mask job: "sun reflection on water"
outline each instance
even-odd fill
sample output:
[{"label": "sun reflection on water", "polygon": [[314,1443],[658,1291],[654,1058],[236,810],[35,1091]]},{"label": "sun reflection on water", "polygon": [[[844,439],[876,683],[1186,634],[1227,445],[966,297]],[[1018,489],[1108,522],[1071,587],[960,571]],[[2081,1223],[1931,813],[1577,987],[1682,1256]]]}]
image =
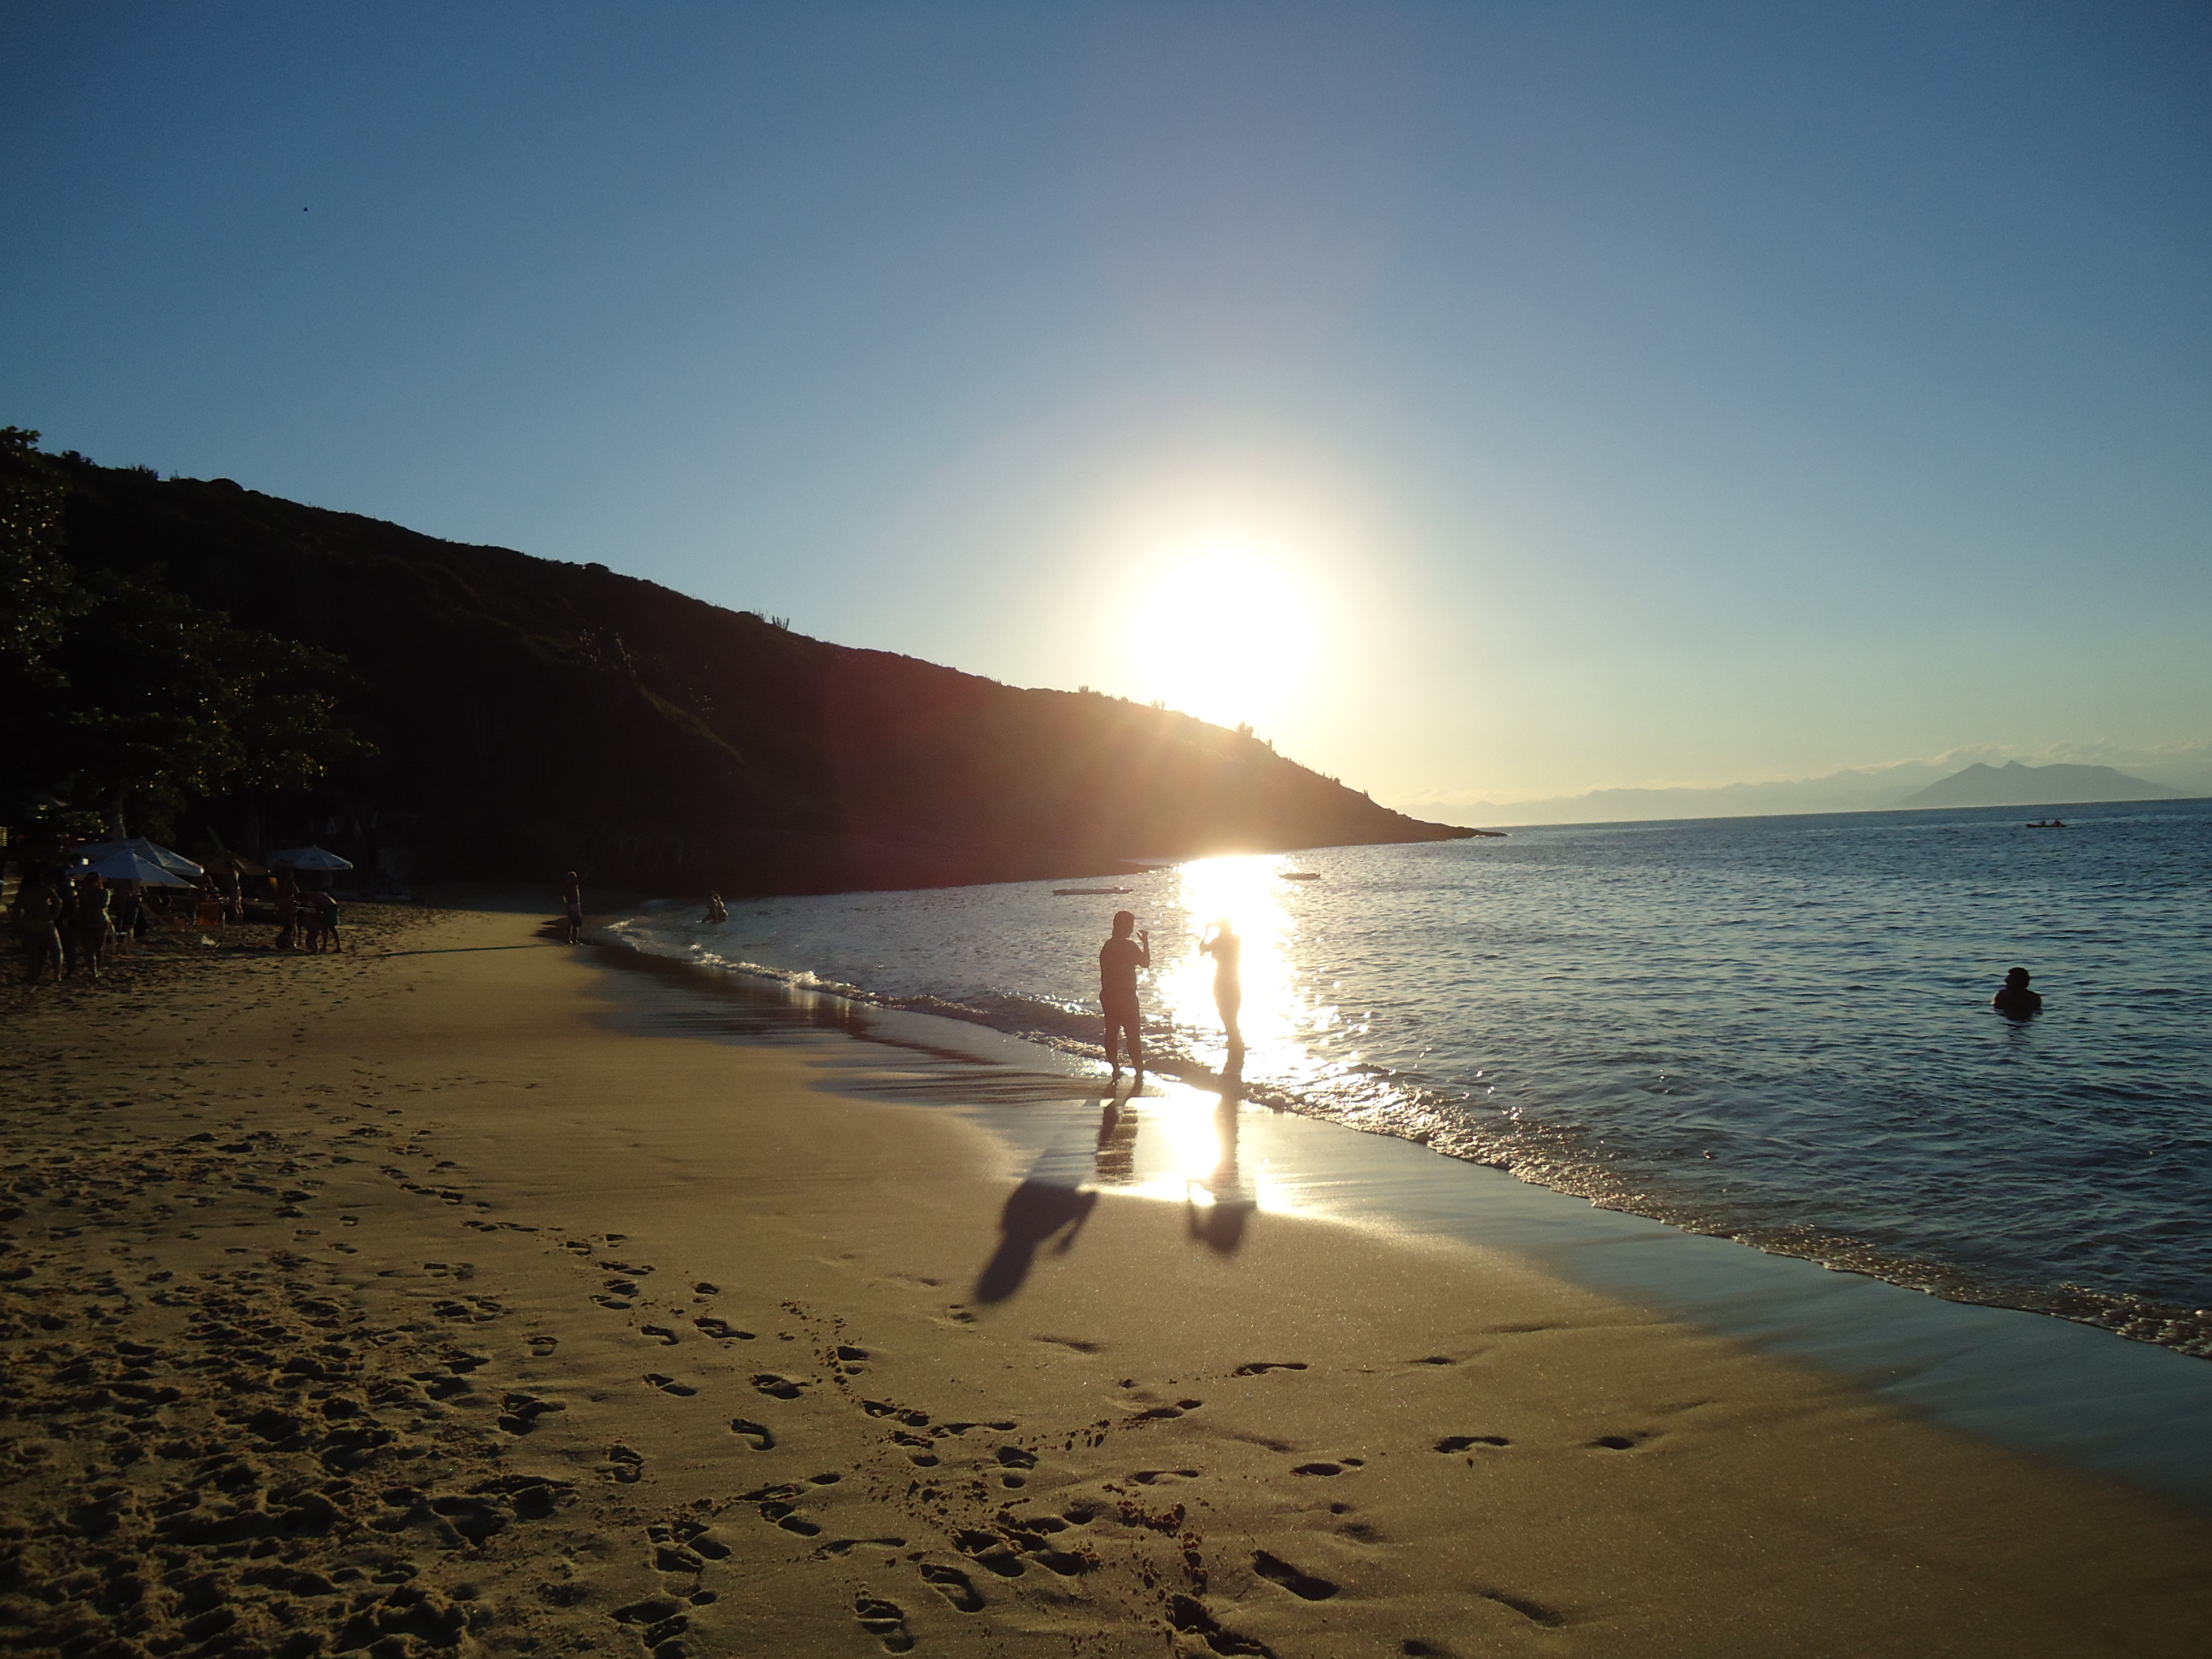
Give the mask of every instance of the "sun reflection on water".
[{"label": "sun reflection on water", "polygon": [[1285,878],[1295,861],[1281,854],[1203,858],[1176,866],[1174,902],[1182,913],[1188,934],[1173,958],[1158,961],[1152,981],[1158,1006],[1190,1054],[1218,1073],[1231,1054],[1215,1000],[1216,963],[1199,949],[1210,927],[1225,919],[1241,938],[1243,1074],[1279,1085],[1310,1085],[1357,1068],[1361,1056],[1346,1045],[1359,1032],[1346,1024],[1334,998],[1334,987],[1310,969],[1302,979],[1298,969],[1301,901],[1308,889]]}]

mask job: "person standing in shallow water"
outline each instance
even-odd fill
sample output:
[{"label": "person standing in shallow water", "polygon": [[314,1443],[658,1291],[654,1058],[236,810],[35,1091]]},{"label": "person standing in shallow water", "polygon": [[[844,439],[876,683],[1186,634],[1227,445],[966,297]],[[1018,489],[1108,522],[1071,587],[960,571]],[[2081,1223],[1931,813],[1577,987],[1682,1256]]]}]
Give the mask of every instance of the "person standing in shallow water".
[{"label": "person standing in shallow water", "polygon": [[2029,988],[2032,975],[2024,968],[2014,967],[2007,975],[2003,987],[1994,995],[1992,1006],[2010,1018],[2023,1020],[2033,1018],[2041,1011],[2044,1003],[2041,996]]},{"label": "person standing in shallow water", "polygon": [[576,872],[566,872],[562,895],[564,914],[564,945],[574,945],[579,944],[583,917],[580,878]]},{"label": "person standing in shallow water", "polygon": [[1214,998],[1231,1053],[1241,1053],[1245,1047],[1241,1033],[1241,938],[1235,931],[1229,917],[1218,918],[1200,945],[1200,955],[1212,957],[1215,962]]},{"label": "person standing in shallow water", "polygon": [[1134,931],[1134,914],[1123,909],[1114,915],[1112,934],[1099,951],[1102,1010],[1104,1022],[1104,1047],[1115,1079],[1121,1074],[1119,1039],[1124,1035],[1135,1076],[1141,1080],[1144,1067],[1136,978],[1138,969],[1150,968],[1149,931]]}]

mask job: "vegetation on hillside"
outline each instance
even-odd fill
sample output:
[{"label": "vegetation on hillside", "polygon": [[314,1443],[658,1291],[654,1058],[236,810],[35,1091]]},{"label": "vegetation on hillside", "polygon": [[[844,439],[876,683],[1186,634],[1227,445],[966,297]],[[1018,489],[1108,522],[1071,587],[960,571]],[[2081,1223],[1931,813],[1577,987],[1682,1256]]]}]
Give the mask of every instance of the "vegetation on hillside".
[{"label": "vegetation on hillside", "polygon": [[367,750],[335,718],[343,666],[327,651],[246,628],[169,586],[159,563],[81,572],[66,555],[70,468],[36,452],[36,432],[0,428],[0,705],[9,711],[0,750],[0,817],[35,856],[58,852],[60,838],[127,822],[169,832],[179,814],[240,791],[302,791]]}]

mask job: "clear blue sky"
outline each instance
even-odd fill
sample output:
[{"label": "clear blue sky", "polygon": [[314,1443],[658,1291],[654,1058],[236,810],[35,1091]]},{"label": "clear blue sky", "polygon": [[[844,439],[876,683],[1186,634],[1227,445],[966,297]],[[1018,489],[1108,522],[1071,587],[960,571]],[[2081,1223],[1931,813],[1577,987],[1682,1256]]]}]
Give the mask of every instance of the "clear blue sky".
[{"label": "clear blue sky", "polygon": [[2212,14],[2201,3],[937,6],[19,4],[0,22],[0,416],[64,447],[639,574],[832,640],[903,651],[1023,684],[1085,684],[1256,723],[1284,750],[1398,803],[1811,774],[1975,744],[2165,744],[2212,738]]}]

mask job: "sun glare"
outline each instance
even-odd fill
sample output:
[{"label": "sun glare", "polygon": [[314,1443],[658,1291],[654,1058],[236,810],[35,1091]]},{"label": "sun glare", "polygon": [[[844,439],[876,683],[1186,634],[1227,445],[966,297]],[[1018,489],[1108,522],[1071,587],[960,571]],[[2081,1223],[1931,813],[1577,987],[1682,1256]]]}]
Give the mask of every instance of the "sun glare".
[{"label": "sun glare", "polygon": [[1129,635],[1135,679],[1142,694],[1202,719],[1226,725],[1265,723],[1285,712],[1310,677],[1321,639],[1320,611],[1303,572],[1279,551],[1256,543],[1219,538],[1172,550],[1158,562],[1139,599],[1139,610]]}]

